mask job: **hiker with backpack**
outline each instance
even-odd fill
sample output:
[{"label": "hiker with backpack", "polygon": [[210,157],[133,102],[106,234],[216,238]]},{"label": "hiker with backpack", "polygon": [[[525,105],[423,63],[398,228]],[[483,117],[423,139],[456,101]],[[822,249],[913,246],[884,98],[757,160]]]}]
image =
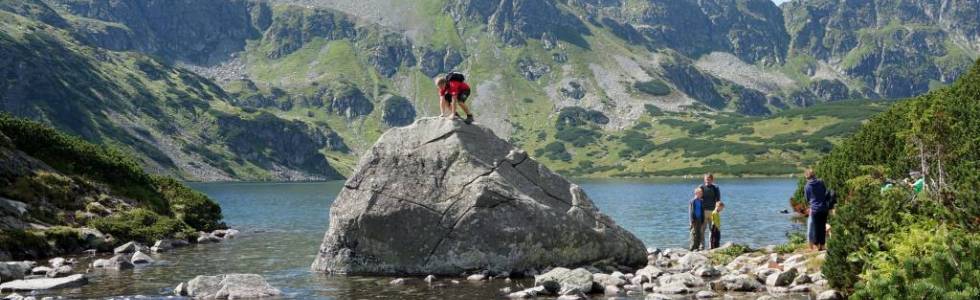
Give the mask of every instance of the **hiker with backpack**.
[{"label": "hiker with backpack", "polygon": [[831,190],[827,188],[823,181],[817,178],[813,169],[808,169],[803,173],[807,181],[804,187],[805,198],[808,200],[809,205],[808,222],[808,248],[812,251],[821,251],[825,250],[827,231],[827,219],[836,199],[835,193]]},{"label": "hiker with backpack", "polygon": [[451,72],[444,76],[438,77],[435,80],[438,89],[440,98],[440,117],[458,119],[457,107],[461,108],[466,114],[465,123],[470,124],[474,121],[472,113],[465,102],[470,95],[471,90],[468,84],[465,83],[465,76],[457,72]]}]

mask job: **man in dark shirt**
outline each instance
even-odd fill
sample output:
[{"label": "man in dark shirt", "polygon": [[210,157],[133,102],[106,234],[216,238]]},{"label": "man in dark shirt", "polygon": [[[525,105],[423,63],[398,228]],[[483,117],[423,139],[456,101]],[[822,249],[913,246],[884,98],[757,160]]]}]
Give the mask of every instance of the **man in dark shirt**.
[{"label": "man in dark shirt", "polygon": [[[721,203],[720,190],[714,183],[714,176],[710,173],[704,174],[704,184],[700,185],[703,195],[703,203],[702,207],[704,211],[704,215],[709,215],[715,208],[718,203]],[[720,237],[714,234],[709,231],[709,249],[713,249],[719,247]],[[710,229],[713,224],[709,217],[702,225]]]},{"label": "man in dark shirt", "polygon": [[804,174],[807,181],[804,189],[805,197],[808,201],[809,205],[808,230],[808,246],[811,251],[820,251],[824,250],[826,241],[826,225],[830,207],[827,190],[826,186],[822,180],[816,178],[815,173],[812,169],[807,169]]}]

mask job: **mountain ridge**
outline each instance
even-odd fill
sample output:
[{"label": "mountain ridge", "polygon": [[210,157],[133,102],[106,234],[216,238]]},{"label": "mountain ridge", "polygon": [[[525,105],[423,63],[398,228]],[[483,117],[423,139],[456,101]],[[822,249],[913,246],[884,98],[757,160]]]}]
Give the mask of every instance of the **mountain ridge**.
[{"label": "mountain ridge", "polygon": [[[611,1],[437,0],[385,2],[393,10],[378,10],[379,1],[352,2],[336,0],[216,1],[198,5],[196,1],[149,1],[126,3],[78,0],[10,1],[6,3],[35,3],[51,10],[33,17],[67,28],[80,42],[115,51],[144,53],[212,78],[224,93],[229,110],[263,114],[331,132],[326,142],[313,145],[340,174],[350,171],[358,153],[370,146],[386,128],[407,124],[416,116],[436,114],[432,76],[451,70],[465,71],[475,89],[472,105],[481,123],[530,150],[540,150],[559,142],[576,161],[587,158],[576,153],[596,152],[617,153],[630,148],[621,140],[632,130],[652,139],[658,151],[639,151],[645,156],[628,158],[648,171],[660,168],[648,162],[684,152],[660,147],[685,136],[660,126],[677,121],[693,121],[715,127],[726,125],[711,120],[731,113],[746,116],[772,116],[788,109],[847,99],[910,96],[952,81],[977,57],[976,25],[968,21],[972,1],[944,2],[939,10],[925,1],[875,1],[875,7],[922,7],[905,17],[900,10],[869,10],[873,17],[847,14],[850,3],[838,1],[790,2],[778,6],[764,0],[662,1]],[[609,120],[572,131],[559,129],[553,121],[574,107],[597,112]],[[758,155],[730,152],[724,157],[703,157],[688,162],[684,168],[701,166],[713,159],[742,164]],[[804,133],[787,159],[797,166],[813,158]],[[559,138],[570,134],[598,135],[597,150]],[[561,173],[580,167],[560,160],[542,159]],[[937,11],[967,21],[943,23],[927,15]],[[769,134],[753,134],[749,140],[730,140],[742,147],[766,144],[752,140]],[[782,145],[762,155],[771,161],[785,155]],[[300,176],[233,175],[239,178],[304,178]],[[603,162],[602,168],[623,168],[624,162]],[[270,167],[244,167],[254,174]],[[650,105],[667,116],[649,115]],[[926,42],[899,47],[906,40]],[[846,29],[857,33],[836,39]],[[856,62],[880,62],[875,68]],[[819,45],[836,45],[831,52]],[[895,21],[854,22],[867,19]]]}]

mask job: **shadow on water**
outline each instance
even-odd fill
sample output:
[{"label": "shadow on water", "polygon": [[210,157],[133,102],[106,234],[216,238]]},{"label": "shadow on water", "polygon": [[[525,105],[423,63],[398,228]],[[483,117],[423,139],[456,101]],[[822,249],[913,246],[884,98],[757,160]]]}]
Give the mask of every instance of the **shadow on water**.
[{"label": "shadow on water", "polygon": [[[167,253],[152,255],[157,261],[151,266],[117,272],[94,270],[90,273],[91,283],[81,288],[62,290],[51,293],[71,298],[104,298],[116,296],[139,295],[158,297],[170,295],[177,284],[199,275],[212,275],[230,273],[257,273],[267,278],[272,285],[283,290],[289,299],[491,299],[503,297],[502,288],[508,287],[515,291],[532,286],[532,279],[523,279],[506,282],[502,280],[474,283],[459,279],[460,284],[454,284],[451,278],[442,278],[431,286],[423,282],[392,287],[390,277],[362,277],[330,276],[311,272],[310,267],[328,224],[329,208],[344,182],[319,183],[230,183],[190,184],[195,188],[209,195],[222,206],[226,222],[232,227],[243,231],[238,238],[215,244],[195,245]],[[596,205],[622,226],[633,232],[650,247],[679,247],[687,244],[686,203],[698,181],[690,180],[577,180],[593,199]],[[781,243],[786,240],[786,232],[800,229],[781,210],[786,209],[796,181],[789,179],[740,179],[736,180],[720,180],[719,184],[728,207],[723,216],[723,240],[758,246]],[[78,271],[84,271],[95,257],[79,257]]]}]

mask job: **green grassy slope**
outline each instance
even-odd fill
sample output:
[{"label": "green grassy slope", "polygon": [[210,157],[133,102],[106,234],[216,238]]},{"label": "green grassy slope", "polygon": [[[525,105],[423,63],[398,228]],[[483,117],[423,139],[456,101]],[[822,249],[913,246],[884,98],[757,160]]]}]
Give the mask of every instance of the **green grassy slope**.
[{"label": "green grassy slope", "polygon": [[[0,171],[0,196],[26,205],[26,215],[12,214],[7,210],[0,211],[6,220],[0,228],[0,250],[18,259],[34,259],[86,250],[90,247],[110,248],[113,244],[135,240],[148,243],[164,238],[189,238],[198,230],[208,231],[223,228],[221,208],[206,196],[189,188],[172,178],[147,174],[134,159],[119,150],[95,145],[58,131],[43,124],[2,114],[0,118],[0,162],[4,163]],[[114,237],[115,241],[107,241],[94,245],[81,234],[79,227],[95,228]],[[42,226],[25,226],[35,223]]]}]

